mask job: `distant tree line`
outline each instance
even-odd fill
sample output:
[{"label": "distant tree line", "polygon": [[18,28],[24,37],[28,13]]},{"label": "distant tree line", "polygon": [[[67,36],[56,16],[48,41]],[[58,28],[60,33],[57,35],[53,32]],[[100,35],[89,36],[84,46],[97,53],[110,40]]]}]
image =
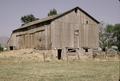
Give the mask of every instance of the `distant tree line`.
[{"label": "distant tree line", "polygon": [[21,17],[22,25],[24,25],[28,23],[39,19],[37,18],[32,14],[28,14],[30,15],[26,15]]},{"label": "distant tree line", "polygon": [[120,24],[110,25],[111,24],[107,25],[104,29],[103,27],[102,31],[100,31],[99,35],[100,33],[100,47],[104,50],[107,48],[108,49],[112,47],[113,46],[117,46],[119,51],[120,51]]},{"label": "distant tree line", "polygon": [[[38,18],[37,18],[32,14],[27,14],[29,15],[22,16],[21,19],[22,25],[24,25],[30,22],[35,21],[40,19]],[[48,16],[58,15],[57,14],[57,10],[56,9],[52,9],[48,12]]]},{"label": "distant tree line", "polygon": [[48,14],[48,16],[58,15],[57,14],[57,10],[55,9],[51,9]]}]

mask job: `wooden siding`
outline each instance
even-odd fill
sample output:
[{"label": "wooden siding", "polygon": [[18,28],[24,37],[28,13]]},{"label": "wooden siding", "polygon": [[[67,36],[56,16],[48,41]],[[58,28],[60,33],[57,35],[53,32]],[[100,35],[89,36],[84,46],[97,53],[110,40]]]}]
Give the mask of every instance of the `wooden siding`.
[{"label": "wooden siding", "polygon": [[9,47],[11,43],[11,47],[12,46],[14,45],[16,48],[17,49],[33,48],[40,49],[50,49],[51,45],[50,47],[51,44],[49,43],[51,43],[50,38],[50,27],[49,26],[51,25],[44,25],[44,26],[33,29],[27,31],[16,33],[13,34],[10,40],[12,42],[8,42],[10,43],[9,45]]},{"label": "wooden siding", "polygon": [[[74,11],[52,22],[52,27],[51,27],[53,31],[52,32],[52,44],[53,42],[52,46],[53,50],[55,48],[59,49],[57,48],[71,47],[73,47],[77,48],[75,47],[81,48],[79,47],[93,48],[97,48],[99,46],[98,41],[99,36],[98,35],[98,29],[97,25],[99,25],[95,22],[82,12],[78,10],[77,13]],[[79,35],[78,36],[80,37],[75,37],[74,34],[76,30],[79,31]],[[80,45],[78,47],[76,44],[76,43]]]},{"label": "wooden siding", "polygon": [[30,26],[30,28],[27,27],[27,30],[21,31],[23,30],[13,32],[12,37],[11,35],[10,42],[7,44],[10,46],[15,46],[17,50],[18,49],[30,48],[43,49],[64,49],[65,47],[80,48],[98,48],[99,44],[99,38],[98,27],[98,23],[96,22],[78,9],[77,10],[76,12],[75,10],[61,17],[54,20],[50,23],[44,24],[40,24],[40,26],[38,22],[38,25],[34,24],[35,25]]}]

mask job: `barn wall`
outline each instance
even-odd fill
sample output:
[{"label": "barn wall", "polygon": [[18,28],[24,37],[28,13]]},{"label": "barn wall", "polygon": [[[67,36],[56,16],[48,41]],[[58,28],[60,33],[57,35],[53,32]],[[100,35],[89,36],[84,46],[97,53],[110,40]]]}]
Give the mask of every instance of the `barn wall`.
[{"label": "barn wall", "polygon": [[16,37],[17,33],[12,33],[10,39],[9,39],[7,44],[9,51],[11,46],[12,47],[14,48],[12,49],[16,49],[16,48],[18,44],[16,43],[19,41]]},{"label": "barn wall", "polygon": [[80,15],[79,13],[81,24],[80,31],[81,31],[80,35],[81,37],[80,42],[81,40],[81,46],[84,47],[93,48],[97,48],[99,45],[99,37],[98,28],[98,24],[86,15],[83,13],[79,11]]},{"label": "barn wall", "polygon": [[50,42],[51,44],[50,33],[50,25],[46,25],[39,27],[25,31],[21,32],[14,33],[11,37],[10,41],[9,42],[9,47],[10,45],[15,46],[16,49],[22,49],[29,48],[44,49],[50,49],[51,48],[50,44],[51,46]]},{"label": "barn wall", "polygon": [[[39,26],[33,29],[31,29],[21,32],[13,33],[10,40],[9,45],[9,46],[11,45],[16,47],[16,49],[32,48],[47,49],[58,49],[68,47],[81,48],[79,47],[92,48],[97,48],[99,45],[99,37],[98,28],[98,24],[85,14],[79,10],[75,11],[77,12],[73,11],[51,22],[51,24],[44,25],[39,27]],[[37,25],[32,25],[35,26]]]},{"label": "barn wall", "polygon": [[51,29],[52,46],[53,49],[58,48],[56,49],[67,47],[79,47],[77,48],[82,47],[93,48],[97,48],[98,46],[98,37],[99,39],[98,32],[98,28],[97,26],[98,24],[82,12],[78,10],[77,13],[74,11],[62,17],[57,19],[51,23]]}]

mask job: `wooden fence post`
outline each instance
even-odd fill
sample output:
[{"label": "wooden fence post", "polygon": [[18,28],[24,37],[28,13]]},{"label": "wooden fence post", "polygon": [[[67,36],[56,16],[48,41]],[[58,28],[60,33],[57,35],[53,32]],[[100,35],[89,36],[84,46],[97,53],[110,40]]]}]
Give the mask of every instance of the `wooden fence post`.
[{"label": "wooden fence post", "polygon": [[45,63],[45,53],[43,53],[43,59]]},{"label": "wooden fence post", "polygon": [[68,53],[66,51],[67,61],[68,63]]}]

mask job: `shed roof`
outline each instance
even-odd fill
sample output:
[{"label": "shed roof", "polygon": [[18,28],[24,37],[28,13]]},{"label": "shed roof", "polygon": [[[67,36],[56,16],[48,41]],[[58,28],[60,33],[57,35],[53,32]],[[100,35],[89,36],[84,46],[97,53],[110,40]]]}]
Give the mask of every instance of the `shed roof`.
[{"label": "shed roof", "polygon": [[97,23],[99,24],[99,21],[94,18],[85,11],[82,9],[78,7],[76,7],[72,9],[65,12],[61,14],[56,15],[47,17],[45,18],[34,21],[28,23],[24,25],[19,28],[14,30],[14,31],[19,30],[26,28],[35,24],[41,23],[49,21],[52,21],[61,17],[75,10],[76,9],[78,9],[89,17]]}]

